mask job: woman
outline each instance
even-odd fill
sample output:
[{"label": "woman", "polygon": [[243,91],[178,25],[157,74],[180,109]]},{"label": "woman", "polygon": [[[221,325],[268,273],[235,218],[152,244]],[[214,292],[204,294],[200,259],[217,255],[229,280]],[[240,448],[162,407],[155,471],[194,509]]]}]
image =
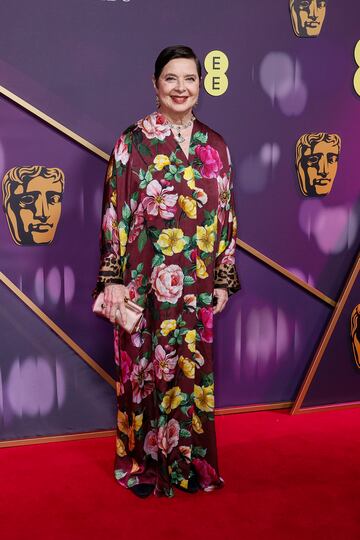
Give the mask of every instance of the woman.
[{"label": "woman", "polygon": [[[212,360],[213,314],[223,310],[230,295],[240,288],[234,260],[236,229],[229,155],[222,137],[195,118],[191,112],[198,99],[201,76],[200,62],[189,47],[174,46],[163,49],[156,61],[153,81],[158,103],[158,110],[129,127],[116,142],[108,166],[104,191],[101,251],[101,264],[96,292],[104,289],[105,314],[114,324],[116,310],[125,321],[124,296],[129,297],[145,308],[142,329],[131,336],[115,326],[115,357],[118,378],[116,385],[118,406],[115,469],[116,480],[142,498],[153,492],[157,495],[173,496],[173,486],[192,493],[200,488],[208,491],[222,486],[223,481],[218,472],[214,419],[214,386]],[[215,296],[218,303],[213,307]]]}]

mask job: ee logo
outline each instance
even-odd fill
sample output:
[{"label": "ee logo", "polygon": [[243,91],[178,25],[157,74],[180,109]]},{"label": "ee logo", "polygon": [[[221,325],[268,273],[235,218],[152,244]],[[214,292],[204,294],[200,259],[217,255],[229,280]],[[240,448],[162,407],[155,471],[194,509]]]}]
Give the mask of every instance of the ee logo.
[{"label": "ee logo", "polygon": [[207,93],[213,96],[219,96],[225,93],[228,87],[228,77],[226,76],[226,72],[229,66],[229,62],[226,54],[218,50],[212,50],[206,56],[204,62],[205,69],[207,73],[204,82],[204,86]]},{"label": "ee logo", "polygon": [[354,76],[354,87],[356,92],[360,97],[360,39],[356,44],[355,48],[354,55],[356,63],[358,66],[358,68]]}]

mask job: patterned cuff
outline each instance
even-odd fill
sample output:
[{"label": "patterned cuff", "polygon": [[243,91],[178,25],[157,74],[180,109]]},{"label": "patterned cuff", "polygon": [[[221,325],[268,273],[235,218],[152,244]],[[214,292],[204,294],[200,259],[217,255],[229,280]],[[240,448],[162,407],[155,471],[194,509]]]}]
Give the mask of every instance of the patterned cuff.
[{"label": "patterned cuff", "polygon": [[96,298],[100,292],[104,290],[106,284],[123,284],[123,278],[120,265],[120,261],[114,255],[110,255],[104,258],[101,268],[100,268],[97,281],[96,286],[92,293],[92,297]]},{"label": "patterned cuff", "polygon": [[241,289],[241,286],[237,272],[235,264],[221,264],[216,266],[214,272],[214,288],[226,288],[229,296],[235,293]]}]

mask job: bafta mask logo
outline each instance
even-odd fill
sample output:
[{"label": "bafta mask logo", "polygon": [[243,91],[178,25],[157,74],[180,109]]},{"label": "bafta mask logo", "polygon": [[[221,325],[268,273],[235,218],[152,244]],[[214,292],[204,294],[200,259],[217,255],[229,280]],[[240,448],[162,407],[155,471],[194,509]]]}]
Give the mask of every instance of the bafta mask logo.
[{"label": "bafta mask logo", "polygon": [[292,23],[295,34],[299,37],[316,37],[320,34],[326,13],[327,0],[290,0],[290,8]]},{"label": "bafta mask logo", "polygon": [[341,140],[339,136],[335,134],[318,133],[316,134],[306,134],[298,139],[296,149],[296,165],[298,178],[301,191],[306,196],[321,196],[328,195],[332,188],[338,168],[338,161],[341,148]]},{"label": "bafta mask logo", "polygon": [[360,367],[360,303],[354,309],[351,316],[351,335],[353,352],[356,364],[359,369]]},{"label": "bafta mask logo", "polygon": [[54,238],[61,213],[61,204],[64,187],[64,174],[60,169],[39,166],[31,167],[15,167],[9,170],[5,175],[2,182],[3,204],[9,228],[13,239],[17,244],[26,246],[50,244]]}]

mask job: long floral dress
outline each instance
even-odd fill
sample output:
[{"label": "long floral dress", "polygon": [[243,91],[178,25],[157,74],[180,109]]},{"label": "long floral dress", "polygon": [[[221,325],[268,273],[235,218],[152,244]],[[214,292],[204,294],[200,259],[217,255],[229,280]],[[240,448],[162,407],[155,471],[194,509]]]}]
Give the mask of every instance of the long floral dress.
[{"label": "long floral dress", "polygon": [[226,287],[230,295],[241,289],[234,260],[236,227],[229,152],[221,136],[195,118],[193,127],[188,159],[177,143],[164,116],[155,111],[128,128],[117,141],[108,164],[104,190],[100,269],[95,295],[108,283],[121,283],[127,285],[131,299],[145,308],[143,326],[137,334],[129,335],[115,325],[114,332],[115,358],[117,373],[116,391],[118,404],[114,477],[122,486],[131,487],[138,483],[153,483],[155,495],[173,496],[173,484],[187,489],[189,478],[195,474],[202,489],[208,491],[222,486],[223,482],[218,470],[214,418],[214,384],[212,358],[213,326],[213,287]]}]

